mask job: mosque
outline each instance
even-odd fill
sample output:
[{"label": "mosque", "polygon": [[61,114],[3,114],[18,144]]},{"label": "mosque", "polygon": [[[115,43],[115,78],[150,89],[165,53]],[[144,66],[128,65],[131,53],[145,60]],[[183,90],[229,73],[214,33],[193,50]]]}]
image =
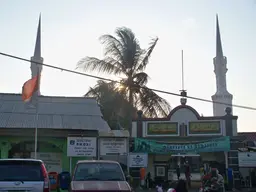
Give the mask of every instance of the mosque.
[{"label": "mosque", "polygon": [[[199,170],[201,163],[208,162],[214,163],[222,169],[232,168],[234,171],[235,182],[239,183],[238,148],[244,148],[244,141],[255,144],[256,137],[256,133],[237,133],[237,122],[238,116],[233,115],[232,105],[233,95],[228,92],[226,78],[227,70],[227,58],[223,52],[218,16],[216,18],[216,54],[213,60],[214,70],[216,81],[216,93],[212,95],[213,107],[213,116],[200,116],[197,110],[187,104],[186,95],[186,91],[181,92],[181,104],[173,109],[166,118],[144,118],[142,113],[138,111],[138,118],[133,120],[132,125],[132,134],[129,159],[128,163],[131,168],[130,173],[134,178],[138,177],[138,165],[146,167],[153,177],[157,176],[172,180],[176,178],[173,173],[177,164],[188,160],[192,167],[192,179],[200,179]],[[21,99],[21,94],[5,93],[0,93],[0,158],[7,158],[18,157],[25,158],[32,157],[35,150],[34,143],[35,127],[38,128],[38,147],[37,151],[41,154],[44,161],[48,161],[49,169],[55,171],[68,170],[72,170],[76,161],[84,157],[75,156],[72,163],[68,157],[67,144],[67,137],[71,136],[84,135],[91,137],[98,137],[100,132],[106,134],[111,132],[111,137],[117,137],[117,134],[111,131],[109,126],[103,118],[99,107],[95,99],[82,97],[65,97],[45,96],[41,95],[39,82],[39,88],[33,99],[37,103],[38,117],[35,108],[23,103]],[[38,26],[36,42],[34,53],[31,59],[31,76],[34,77],[39,71],[42,72],[42,66],[37,66],[34,62],[43,63],[43,58],[41,54],[41,17]],[[130,135],[125,132],[119,132],[118,137],[126,137]],[[93,150],[96,154],[97,148],[96,142],[90,142],[94,145]],[[127,150],[122,158],[126,162]],[[141,157],[138,162],[139,154]]]},{"label": "mosque", "polygon": [[[186,161],[191,166],[191,180],[200,180],[200,168],[206,164],[219,169],[222,174],[226,174],[227,169],[231,168],[233,170],[235,186],[239,188],[241,180],[241,173],[239,169],[238,149],[243,147],[252,139],[256,139],[248,136],[253,134],[238,133],[237,128],[237,122],[238,116],[233,115],[232,105],[233,95],[228,91],[226,77],[227,71],[227,58],[223,52],[218,16],[216,16],[216,54],[213,60],[214,71],[216,80],[216,93],[211,97],[213,102],[213,116],[200,116],[197,110],[187,104],[186,91],[181,91],[181,104],[173,109],[166,118],[144,118],[142,112],[138,112],[138,118],[133,121],[132,132],[133,141],[131,151],[142,156],[140,162],[145,162],[146,171],[151,173],[153,178],[160,177],[166,180],[177,180],[176,169],[178,164],[183,170]],[[131,174],[137,177],[139,173],[135,165],[131,170]]]}]

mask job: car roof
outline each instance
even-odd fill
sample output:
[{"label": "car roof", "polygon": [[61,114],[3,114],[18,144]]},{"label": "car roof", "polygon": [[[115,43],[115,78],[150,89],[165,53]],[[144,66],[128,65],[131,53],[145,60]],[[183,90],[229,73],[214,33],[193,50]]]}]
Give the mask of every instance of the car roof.
[{"label": "car roof", "polygon": [[110,160],[80,160],[76,163],[78,164],[83,163],[106,163],[119,164],[119,162]]},{"label": "car roof", "polygon": [[39,162],[43,163],[43,161],[38,159],[31,159],[17,158],[10,158],[6,159],[0,159],[0,161],[28,161]]}]

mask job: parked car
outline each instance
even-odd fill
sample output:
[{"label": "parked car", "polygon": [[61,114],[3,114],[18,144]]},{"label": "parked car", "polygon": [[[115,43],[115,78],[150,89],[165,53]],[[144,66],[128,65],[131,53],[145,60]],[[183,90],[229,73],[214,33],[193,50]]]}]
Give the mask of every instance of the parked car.
[{"label": "parked car", "polygon": [[78,161],[75,168],[73,176],[71,182],[69,191],[72,192],[76,192],[99,191],[114,191],[118,192],[131,191],[131,188],[126,180],[126,178],[122,169],[119,163],[115,161],[99,160],[84,160],[82,161]]},{"label": "parked car", "polygon": [[48,174],[44,164],[41,160],[31,159],[0,159],[0,191],[19,191],[42,192],[49,192],[50,190]]}]

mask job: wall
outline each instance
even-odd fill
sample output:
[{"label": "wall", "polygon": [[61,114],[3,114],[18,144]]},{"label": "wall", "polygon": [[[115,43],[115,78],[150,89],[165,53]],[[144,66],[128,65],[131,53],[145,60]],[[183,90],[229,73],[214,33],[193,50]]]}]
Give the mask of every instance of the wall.
[{"label": "wall", "polygon": [[[38,152],[55,153],[61,153],[62,171],[68,171],[70,170],[70,166],[69,157],[67,157],[67,139],[61,138],[63,139],[57,138],[53,138],[49,137],[41,138],[39,136],[38,141],[39,144],[41,142],[46,144],[41,145]],[[11,149],[13,144],[18,144],[27,141],[31,141],[31,137],[23,137],[1,136],[0,138],[0,142],[1,158],[8,158],[8,154]],[[72,171],[78,159],[79,160],[86,159],[86,157],[73,157],[72,160]]]}]

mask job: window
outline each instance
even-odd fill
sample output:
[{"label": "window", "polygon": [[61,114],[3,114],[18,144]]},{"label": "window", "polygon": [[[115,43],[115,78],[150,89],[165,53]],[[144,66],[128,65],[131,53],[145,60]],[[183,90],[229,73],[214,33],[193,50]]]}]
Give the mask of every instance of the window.
[{"label": "window", "polygon": [[8,160],[6,161],[0,161],[0,181],[42,181],[44,180],[41,168],[41,164],[40,162],[28,161]]},{"label": "window", "polygon": [[165,167],[163,166],[157,166],[156,169],[156,176],[160,177],[164,177],[165,175]]},{"label": "window", "polygon": [[96,181],[94,180],[101,181],[125,181],[124,173],[123,172],[119,164],[113,163],[79,163],[76,168],[74,178],[75,181]]}]

